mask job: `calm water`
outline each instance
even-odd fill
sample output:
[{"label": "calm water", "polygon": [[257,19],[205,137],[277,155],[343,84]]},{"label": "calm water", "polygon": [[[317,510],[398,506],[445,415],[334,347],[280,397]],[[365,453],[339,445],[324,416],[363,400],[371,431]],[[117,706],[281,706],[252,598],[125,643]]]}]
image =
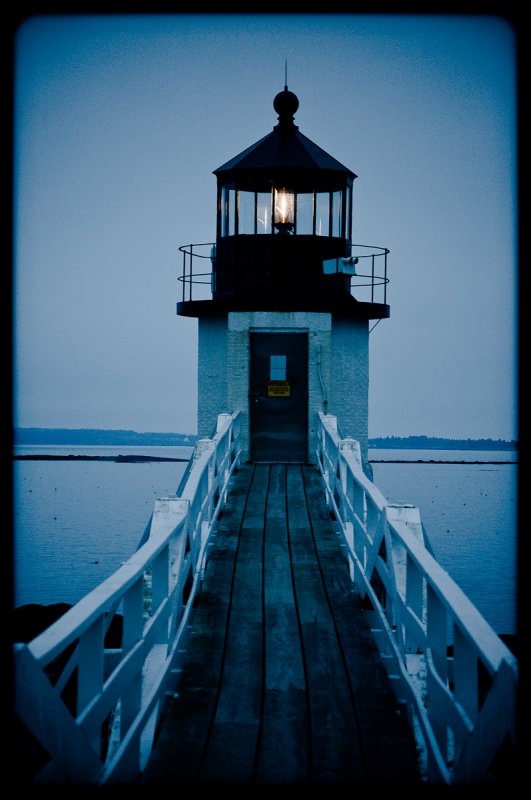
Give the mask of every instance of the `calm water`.
[{"label": "calm water", "polygon": [[[155,498],[174,495],[186,466],[186,462],[150,463],[14,461],[15,506],[14,565],[15,605],[38,603],[47,604],[59,602],[74,603],[115,571],[135,550],[149,521]],[[167,447],[43,447],[17,447],[18,454],[42,453],[51,454],[102,455],[131,454],[183,458],[190,457],[193,448]]]},{"label": "calm water", "polygon": [[[135,550],[147,524],[156,498],[174,495],[186,466],[185,462],[149,463],[14,461],[15,513],[14,560],[15,604],[64,602],[74,603],[114,572]],[[514,633],[516,625],[516,464],[374,464],[374,481],[389,501],[416,504],[437,559],[467,594],[498,633]],[[109,455],[130,454],[188,458],[193,448],[169,447],[45,447],[18,447],[17,453]],[[370,459],[410,459],[505,461],[516,460],[515,454],[506,452],[370,450]]]}]

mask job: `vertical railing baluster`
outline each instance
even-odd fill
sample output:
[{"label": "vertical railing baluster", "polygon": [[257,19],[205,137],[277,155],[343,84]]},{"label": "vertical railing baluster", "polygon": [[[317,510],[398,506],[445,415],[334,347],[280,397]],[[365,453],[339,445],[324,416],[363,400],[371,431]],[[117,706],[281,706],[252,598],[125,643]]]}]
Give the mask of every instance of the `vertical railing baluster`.
[{"label": "vertical railing baluster", "polygon": [[[78,679],[77,692],[77,716],[81,713],[94,697],[101,693],[103,682],[104,658],[104,636],[103,617],[99,616],[81,637],[79,643]],[[89,739],[95,751],[99,753],[101,736],[101,729],[99,726],[88,731]]]},{"label": "vertical railing baluster", "polygon": [[387,300],[386,298],[387,292],[387,250],[385,250],[384,255],[384,304],[386,304]]},{"label": "vertical railing baluster", "polygon": [[[169,547],[167,544],[153,561],[152,568],[151,608],[154,615],[160,605],[168,597],[170,585],[169,578]],[[157,638],[158,642],[164,644],[168,643],[168,623],[165,623],[164,628],[160,628]]]},{"label": "vertical railing baluster", "polygon": [[447,612],[444,604],[430,584],[427,594],[427,643],[432,652],[432,658],[436,671],[443,683],[447,682],[448,672],[447,649]]},{"label": "vertical railing baluster", "polygon": [[[411,610],[422,625],[424,614],[424,582],[422,573],[412,559],[408,555],[406,566],[406,604]],[[416,648],[416,641],[411,639],[410,635],[406,632],[404,637],[405,649],[409,652]]]},{"label": "vertical railing baluster", "polygon": [[427,706],[430,722],[443,758],[446,763],[448,756],[448,729],[446,717],[440,703],[441,690],[437,681],[437,676],[444,686],[446,685],[448,677],[447,636],[447,614],[445,606],[430,584],[427,591],[427,612],[426,616],[427,632],[428,665],[426,683]]},{"label": "vertical railing baluster", "polygon": [[[143,627],[143,581],[137,580],[124,595],[123,610],[123,621],[122,650],[124,654],[131,650],[142,639]],[[125,736],[141,706],[142,688],[142,672],[136,672],[132,679],[121,694],[120,727],[122,737]],[[139,746],[135,745],[129,759],[129,768],[135,769],[135,765],[139,763]]]},{"label": "vertical railing baluster", "polygon": [[187,259],[188,255],[187,250],[187,246],[183,248],[183,302],[188,299],[187,274]]},{"label": "vertical railing baluster", "polygon": [[459,626],[454,624],[453,635],[453,666],[452,670],[455,700],[462,705],[471,721],[475,723],[478,713],[478,666],[477,655],[472,645],[464,635]]},{"label": "vertical railing baluster", "polygon": [[193,249],[194,245],[192,243],[190,246],[190,283],[189,296],[190,302],[193,298],[192,299],[193,284]]}]

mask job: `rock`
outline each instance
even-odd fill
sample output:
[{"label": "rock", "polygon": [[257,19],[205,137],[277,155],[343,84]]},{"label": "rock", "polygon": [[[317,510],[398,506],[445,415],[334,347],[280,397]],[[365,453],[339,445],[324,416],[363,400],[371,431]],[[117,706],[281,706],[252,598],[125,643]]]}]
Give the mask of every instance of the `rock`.
[{"label": "rock", "polygon": [[13,641],[28,643],[52,624],[71,608],[70,604],[62,603],[50,604],[52,605],[28,604],[18,607],[13,610]]}]

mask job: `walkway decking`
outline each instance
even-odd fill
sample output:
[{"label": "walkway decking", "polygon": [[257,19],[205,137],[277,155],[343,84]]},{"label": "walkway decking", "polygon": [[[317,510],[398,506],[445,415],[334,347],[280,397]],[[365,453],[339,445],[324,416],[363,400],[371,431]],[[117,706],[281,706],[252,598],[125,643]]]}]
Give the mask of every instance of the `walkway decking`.
[{"label": "walkway decking", "polygon": [[195,610],[177,697],[172,700],[142,782],[149,784],[297,784],[416,783],[420,781],[414,746],[403,713],[398,707],[359,602],[352,591],[347,565],[325,504],[320,476],[313,466],[245,464],[237,474],[210,549],[204,584]]}]

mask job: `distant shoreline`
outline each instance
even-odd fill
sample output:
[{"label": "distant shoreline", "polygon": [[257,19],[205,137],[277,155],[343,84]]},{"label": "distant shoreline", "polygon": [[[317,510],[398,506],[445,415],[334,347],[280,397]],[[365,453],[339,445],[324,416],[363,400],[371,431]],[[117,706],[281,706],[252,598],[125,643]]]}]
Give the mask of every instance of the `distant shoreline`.
[{"label": "distant shoreline", "polygon": [[[127,447],[135,446],[152,447],[193,447],[200,437],[194,434],[149,432],[143,433],[127,430],[39,428],[15,428],[13,432],[13,442],[15,446],[66,446],[79,447],[88,446]],[[519,442],[496,439],[449,439],[441,437],[409,436],[407,437],[370,437],[368,443],[369,449],[458,450],[517,451]]]},{"label": "distant shoreline", "polygon": [[[71,454],[60,455],[44,454],[28,454],[26,455],[13,455],[13,460],[34,461],[103,461],[119,463],[177,462],[188,462],[190,459],[182,458],[163,457],[139,455],[123,455],[119,454],[111,456],[77,455]],[[384,463],[391,464],[450,464],[473,465],[483,464],[504,465],[517,464],[519,461],[473,460],[398,459],[368,459],[369,463],[374,464]]]},{"label": "distant shoreline", "polygon": [[67,454],[63,455],[47,454],[29,454],[25,455],[15,454],[12,460],[51,461],[110,461],[120,463],[136,463],[159,462],[188,462],[189,458],[162,457],[138,455],[124,455],[120,454],[107,456],[83,455]]},{"label": "distant shoreline", "polygon": [[518,464],[518,461],[510,460],[497,461],[495,460],[438,460],[431,459],[427,460],[421,459],[405,459],[401,460],[383,459],[368,459],[369,463],[374,464],[384,463],[389,464],[438,464],[461,465],[479,465],[483,464],[504,465]]}]

